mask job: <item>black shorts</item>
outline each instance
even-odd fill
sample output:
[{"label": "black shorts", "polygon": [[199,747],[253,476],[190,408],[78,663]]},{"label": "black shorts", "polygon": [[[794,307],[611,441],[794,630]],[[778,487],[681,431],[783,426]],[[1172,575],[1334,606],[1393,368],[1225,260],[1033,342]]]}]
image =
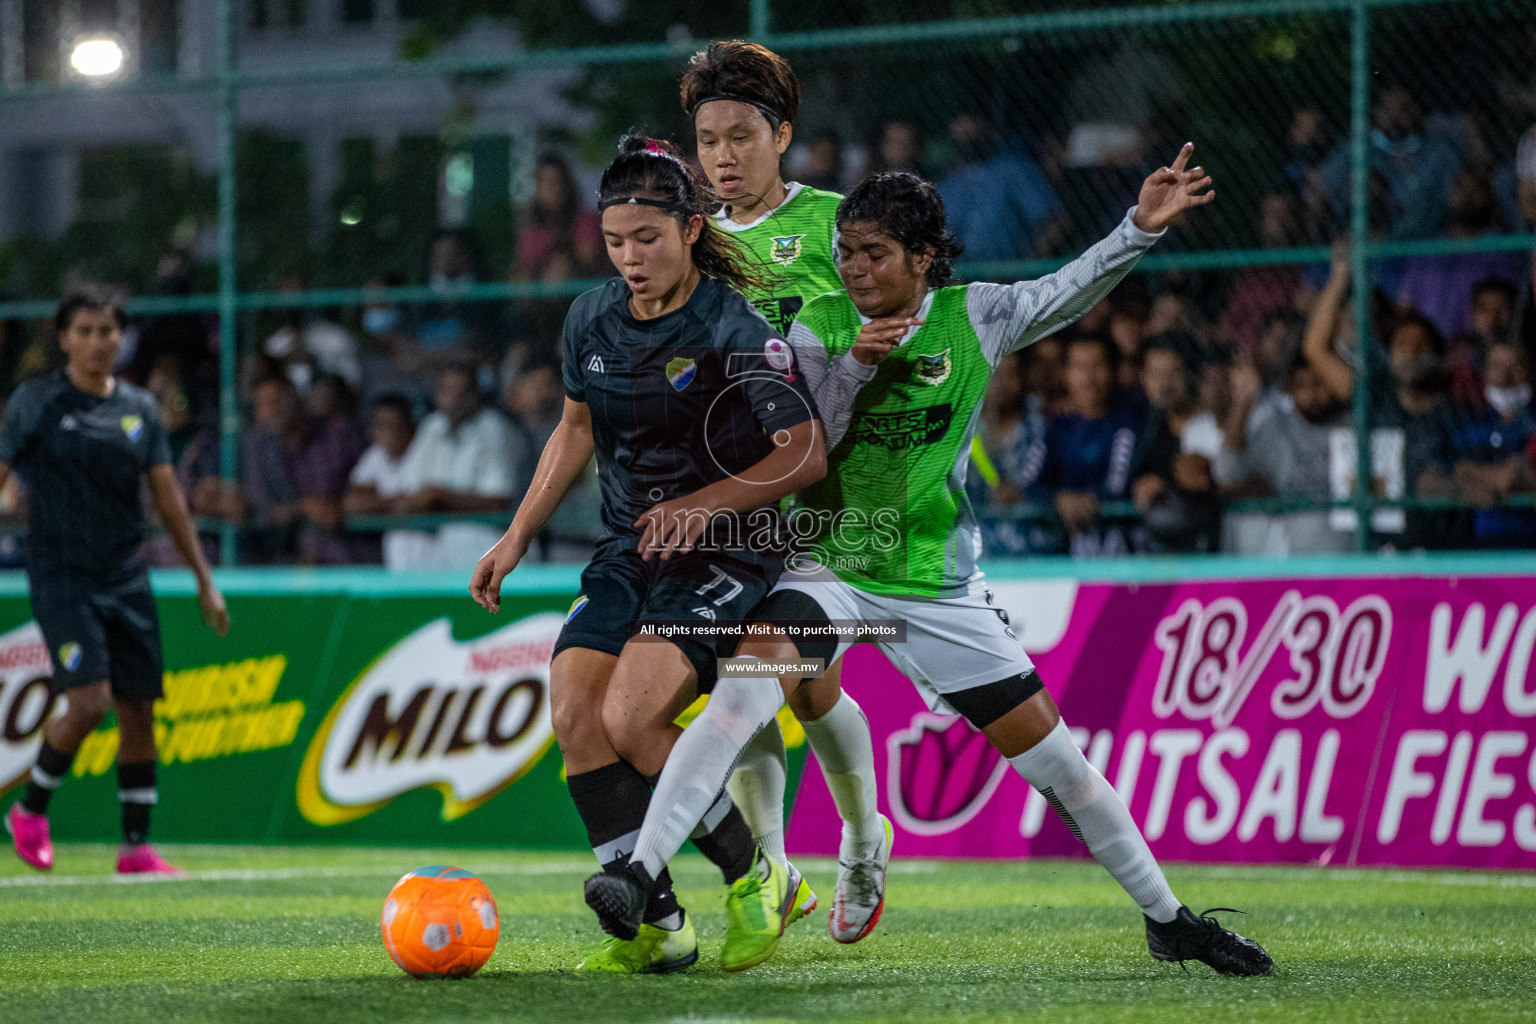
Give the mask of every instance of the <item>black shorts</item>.
[{"label": "black shorts", "polygon": [[53,686],[56,693],[108,679],[113,697],[138,701],[155,700],[163,695],[163,669],[157,609],[147,575],[118,584],[104,585],[63,574],[30,576],[30,595],[33,612],[49,649],[54,669]]},{"label": "black shorts", "polygon": [[[769,591],[778,574],[776,562],[763,563],[750,555],[739,557],[713,552],[694,552],[665,561],[653,558],[647,563],[622,540],[602,543],[581,576],[581,592],[571,609],[554,648],[554,655],[571,646],[618,655],[642,622],[744,623]],[[715,684],[718,658],[733,654],[740,637],[733,636],[710,642],[675,636],[667,638],[682,651],[698,674],[699,693],[709,693]]]}]

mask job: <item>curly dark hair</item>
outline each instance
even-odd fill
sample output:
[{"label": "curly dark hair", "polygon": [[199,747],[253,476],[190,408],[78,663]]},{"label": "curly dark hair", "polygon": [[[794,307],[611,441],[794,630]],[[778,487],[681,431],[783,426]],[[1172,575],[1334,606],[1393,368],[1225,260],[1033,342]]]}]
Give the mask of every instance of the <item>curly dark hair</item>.
[{"label": "curly dark hair", "polygon": [[946,226],[943,200],[935,186],[912,172],[892,171],[868,175],[853,188],[838,207],[836,221],[839,228],[858,222],[874,222],[909,253],[929,253],[933,259],[925,277],[932,288],[951,282],[953,261],[963,253],[963,247]]},{"label": "curly dark hair", "polygon": [[705,177],[684,160],[674,144],[631,131],[619,143],[620,154],[602,174],[599,191],[599,210],[629,198],[665,210],[684,227],[694,215],[706,218],[705,228],[691,247],[691,259],[701,274],[741,291],[768,286],[765,272],[727,233],[710,228],[706,221],[717,201]]},{"label": "curly dark hair", "polygon": [[800,87],[791,66],[784,58],[759,44],[738,40],[714,42],[691,58],[680,85],[680,98],[684,112],[692,119],[701,101],[712,98],[727,98],[749,103],[757,107],[776,131],[781,123],[794,121],[800,107]]}]

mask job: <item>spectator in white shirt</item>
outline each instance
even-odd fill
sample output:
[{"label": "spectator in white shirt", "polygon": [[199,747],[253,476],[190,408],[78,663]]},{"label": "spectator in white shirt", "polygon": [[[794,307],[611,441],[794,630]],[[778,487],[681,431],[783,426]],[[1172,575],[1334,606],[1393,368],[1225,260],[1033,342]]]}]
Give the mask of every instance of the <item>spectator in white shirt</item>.
[{"label": "spectator in white shirt", "polygon": [[381,396],[374,404],[370,426],[371,445],[365,451],[352,471],[344,506],[349,515],[366,516],[388,515],[393,511],[395,499],[405,492],[404,466],[406,454],[415,435],[416,427],[409,402],[398,393]]},{"label": "spectator in white shirt", "polygon": [[[495,409],[482,407],[473,368],[455,367],[441,373],[435,391],[436,411],[423,419],[405,455],[401,469],[403,489],[392,510],[401,515],[440,513],[467,515],[507,512],[526,486],[526,469],[531,453],[527,440]],[[470,568],[500,536],[506,524],[452,523],[437,530],[436,568]]]},{"label": "spectator in white shirt", "polygon": [[[372,443],[352,471],[344,504],[348,517],[392,515],[397,501],[406,491],[405,458],[417,430],[411,405],[402,394],[387,394],[378,399],[373,408],[370,430]],[[399,568],[436,564],[436,540],[430,533],[413,530],[389,530],[383,536],[383,560],[386,567]]]},{"label": "spectator in white shirt", "polygon": [[[263,342],[263,353],[283,362],[286,373],[298,392],[304,394],[314,379],[323,374],[334,374],[343,378],[354,391],[360,386],[362,374],[357,342],[347,330],[339,325],[310,314],[307,309],[286,310],[285,324]],[[302,291],[303,279],[292,277],[283,281],[280,291]]]}]

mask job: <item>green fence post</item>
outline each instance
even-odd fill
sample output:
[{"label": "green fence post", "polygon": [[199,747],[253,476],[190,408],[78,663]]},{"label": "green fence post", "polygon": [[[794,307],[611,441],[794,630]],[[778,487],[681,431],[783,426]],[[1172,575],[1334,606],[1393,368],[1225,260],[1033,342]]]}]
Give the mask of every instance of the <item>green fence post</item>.
[{"label": "green fence post", "polygon": [[759,43],[766,43],[770,33],[770,0],[750,0],[750,17],[749,38]]},{"label": "green fence post", "polygon": [[[236,388],[237,345],[236,302],[236,182],[235,149],[237,105],[233,0],[216,0],[218,172],[219,348],[220,392],[220,475],[228,486],[235,481],[238,430],[240,426]],[[234,566],[237,554],[235,525],[226,522],[221,528],[220,561],[223,566]]]},{"label": "green fence post", "polygon": [[1374,491],[1370,420],[1371,332],[1369,269],[1367,250],[1369,226],[1369,105],[1370,101],[1369,40],[1370,11],[1366,0],[1354,0],[1351,10],[1351,227],[1352,307],[1356,337],[1356,362],[1353,384],[1353,413],[1357,450],[1355,498],[1359,550],[1369,552]]}]

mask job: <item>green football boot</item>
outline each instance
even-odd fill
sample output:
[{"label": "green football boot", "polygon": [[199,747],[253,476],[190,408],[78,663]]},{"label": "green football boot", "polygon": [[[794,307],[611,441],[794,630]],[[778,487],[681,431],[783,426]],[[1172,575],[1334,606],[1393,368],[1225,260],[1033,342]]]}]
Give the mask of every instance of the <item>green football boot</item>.
[{"label": "green football boot", "polygon": [[816,909],[819,900],[807,880],[793,864],[788,864],[789,886],[794,892],[794,904],[786,923],[786,928],[800,920]]},{"label": "green football boot", "polygon": [[790,886],[789,870],[776,859],[760,854],[752,871],[732,884],[727,895],[727,934],[721,957],[723,969],[729,972],[741,971],[762,963],[773,956],[794,906],[799,886]]},{"label": "green football boot", "polygon": [[665,974],[681,971],[693,965],[699,958],[697,938],[691,919],[682,911],[682,925],[676,930],[666,930],[650,924],[641,924],[636,939],[626,940],[609,937],[576,967],[577,974]]}]

